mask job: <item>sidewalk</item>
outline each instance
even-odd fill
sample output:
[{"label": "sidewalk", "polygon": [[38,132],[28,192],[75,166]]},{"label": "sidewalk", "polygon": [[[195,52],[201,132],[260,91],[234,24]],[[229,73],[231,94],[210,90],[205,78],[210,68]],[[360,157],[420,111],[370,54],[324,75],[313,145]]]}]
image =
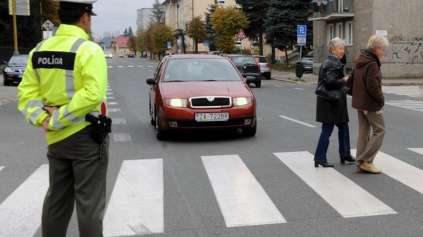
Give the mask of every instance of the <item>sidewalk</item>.
[{"label": "sidewalk", "polygon": [[[317,85],[318,77],[318,76],[310,73],[304,74],[303,75],[301,79],[298,79],[294,72],[293,73],[281,71],[272,70],[272,79],[289,82],[293,83],[302,84]],[[382,79],[382,85],[385,86],[403,86],[408,85],[423,86],[423,78],[419,79]]]}]

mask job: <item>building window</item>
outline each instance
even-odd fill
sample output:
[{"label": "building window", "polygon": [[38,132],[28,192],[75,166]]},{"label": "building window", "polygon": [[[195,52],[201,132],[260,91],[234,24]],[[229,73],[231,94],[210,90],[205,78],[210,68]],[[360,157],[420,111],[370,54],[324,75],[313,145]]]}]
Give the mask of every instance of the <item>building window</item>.
[{"label": "building window", "polygon": [[351,21],[347,22],[346,21],[345,38],[346,45],[350,45],[349,46],[353,45],[353,22]]},{"label": "building window", "polygon": [[344,0],[338,0],[338,12],[343,12],[343,4]]},{"label": "building window", "polygon": [[336,26],[336,37],[340,37],[338,38],[343,39],[343,23],[337,23]]},{"label": "building window", "polygon": [[334,25],[332,24],[328,24],[327,27],[327,41],[328,43],[333,39],[335,34],[334,33]]}]

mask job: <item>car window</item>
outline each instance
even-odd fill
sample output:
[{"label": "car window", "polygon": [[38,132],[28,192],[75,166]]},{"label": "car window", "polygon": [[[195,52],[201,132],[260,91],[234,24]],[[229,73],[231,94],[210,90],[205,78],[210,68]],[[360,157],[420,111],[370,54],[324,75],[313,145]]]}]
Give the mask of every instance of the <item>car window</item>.
[{"label": "car window", "polygon": [[18,56],[12,56],[9,61],[8,64],[11,65],[27,65],[28,60],[29,56],[30,55],[20,55]]},{"label": "car window", "polygon": [[227,59],[223,58],[221,59],[171,59],[167,65],[165,71],[163,79],[164,82],[177,81],[241,81],[242,79],[230,62]]},{"label": "car window", "polygon": [[249,56],[236,56],[232,57],[232,59],[235,64],[242,64],[251,63],[255,64],[256,62],[254,58],[255,57]]},{"label": "car window", "polygon": [[260,64],[261,63],[267,63],[268,62],[266,58],[267,57],[255,57],[258,58]]},{"label": "car window", "polygon": [[161,61],[157,67],[156,70],[154,74],[154,78],[156,82],[159,80],[161,73],[160,74],[163,65],[165,61],[165,59]]}]

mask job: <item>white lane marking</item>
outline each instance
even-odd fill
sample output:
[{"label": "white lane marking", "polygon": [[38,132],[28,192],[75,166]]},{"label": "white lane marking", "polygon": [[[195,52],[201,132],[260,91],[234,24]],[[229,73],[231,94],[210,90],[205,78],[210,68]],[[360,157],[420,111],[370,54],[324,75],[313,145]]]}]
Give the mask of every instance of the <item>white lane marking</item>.
[{"label": "white lane marking", "polygon": [[119,108],[109,108],[109,112],[121,112],[121,109]]},{"label": "white lane marking", "polygon": [[[423,194],[423,170],[417,168],[411,165],[389,155],[379,151],[374,160],[374,164],[377,168],[381,169],[383,173],[398,181],[411,188]],[[413,148],[407,148],[410,150],[418,153],[423,154],[421,149]],[[352,154],[356,154],[356,149],[351,149]]]},{"label": "white lane marking", "polygon": [[149,67],[155,67],[153,66],[146,66]]},{"label": "white lane marking", "polygon": [[304,88],[295,88],[293,89],[300,90],[304,90]]},{"label": "white lane marking", "polygon": [[163,159],[159,159],[137,160],[127,160],[123,161],[120,171],[109,202],[104,220],[104,234],[106,237],[111,236],[132,236],[155,233],[164,233],[164,202],[163,167]]},{"label": "white lane marking", "polygon": [[113,95],[113,92],[107,92],[106,95]]},{"label": "white lane marking", "polygon": [[220,156],[203,156],[201,157],[209,178],[225,221],[227,227],[258,225],[280,223],[287,223],[284,218],[260,184],[255,178],[242,161],[238,155],[224,155]]},{"label": "white lane marking", "polygon": [[[130,134],[126,133],[111,133],[113,134],[113,138],[114,142],[123,142],[132,141]],[[113,119],[112,120],[113,122]]]},{"label": "white lane marking", "polygon": [[422,101],[408,100],[400,100],[398,101],[389,101],[385,102],[385,104],[397,107],[409,109],[421,112],[423,112],[423,103]]},{"label": "white lane marking", "polygon": [[108,68],[113,68],[113,66],[108,66]]},{"label": "white lane marking", "polygon": [[336,210],[340,214],[345,218],[365,216],[396,214],[395,211],[368,192],[332,168],[315,168],[313,165],[313,155],[308,152],[288,152],[284,153],[273,153],[309,186]]},{"label": "white lane marking", "polygon": [[143,68],[144,66],[139,65],[136,67],[140,67]]},{"label": "white lane marking", "polygon": [[113,90],[110,88],[107,89],[108,93],[109,92]]},{"label": "white lane marking", "polygon": [[123,66],[116,66],[119,68],[123,68]]},{"label": "white lane marking", "polygon": [[123,118],[112,118],[112,124],[126,124],[126,120]]},{"label": "white lane marking", "polygon": [[132,65],[128,65],[128,69],[129,68],[135,67]]},{"label": "white lane marking", "polygon": [[107,99],[110,100],[112,100],[116,98],[114,97],[109,97],[108,95]]},{"label": "white lane marking", "polygon": [[5,166],[0,166],[0,172],[4,167]]},{"label": "white lane marking", "polygon": [[106,104],[111,105],[118,105],[118,102],[109,102]]},{"label": "white lane marking", "polygon": [[49,167],[47,164],[41,166],[23,183],[0,205],[0,236],[5,237],[28,236],[33,236],[40,226],[41,224],[41,216],[43,203],[49,184]]},{"label": "white lane marking", "polygon": [[284,118],[284,119],[292,121],[303,125],[309,127],[313,128],[316,127],[316,126],[303,122],[300,121],[286,116],[280,115],[279,116],[279,117]]}]

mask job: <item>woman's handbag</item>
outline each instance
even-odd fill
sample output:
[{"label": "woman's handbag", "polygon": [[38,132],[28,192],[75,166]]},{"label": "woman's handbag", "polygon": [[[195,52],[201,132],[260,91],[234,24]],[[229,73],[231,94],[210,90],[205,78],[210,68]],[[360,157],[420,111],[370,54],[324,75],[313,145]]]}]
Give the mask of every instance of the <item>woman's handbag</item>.
[{"label": "woman's handbag", "polygon": [[327,88],[325,84],[325,80],[323,79],[324,80],[320,80],[316,88],[315,93],[317,96],[322,98],[328,100],[336,102],[340,100],[342,93],[340,89],[333,89],[331,90]]}]

